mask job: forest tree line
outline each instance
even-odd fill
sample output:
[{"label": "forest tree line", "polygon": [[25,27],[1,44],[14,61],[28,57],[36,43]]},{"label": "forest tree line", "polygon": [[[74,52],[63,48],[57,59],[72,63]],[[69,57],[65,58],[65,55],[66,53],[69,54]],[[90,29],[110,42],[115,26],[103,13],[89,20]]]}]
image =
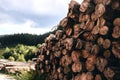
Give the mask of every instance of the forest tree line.
[{"label": "forest tree line", "polygon": [[14,46],[18,44],[22,44],[32,46],[37,46],[37,44],[42,44],[43,43],[45,38],[51,33],[53,32],[49,32],[47,33],[46,33],[42,35],[37,35],[29,34],[25,34],[21,33],[23,34],[18,34],[8,35],[0,36],[0,48],[2,48],[10,46]]}]

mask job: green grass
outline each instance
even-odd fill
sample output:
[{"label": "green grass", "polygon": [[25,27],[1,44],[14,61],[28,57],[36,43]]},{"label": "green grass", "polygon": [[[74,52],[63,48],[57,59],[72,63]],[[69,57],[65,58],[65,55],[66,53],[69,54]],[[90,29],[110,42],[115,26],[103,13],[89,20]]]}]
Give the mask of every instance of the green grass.
[{"label": "green grass", "polygon": [[37,71],[30,70],[32,71],[18,73],[13,74],[9,74],[10,76],[15,78],[17,80],[50,80],[48,79],[47,79],[47,75],[43,74],[45,75],[40,75],[35,72]]},{"label": "green grass", "polygon": [[2,57],[4,50],[5,52],[5,48],[1,48],[0,51],[0,59],[4,58],[3,57],[3,55]]}]

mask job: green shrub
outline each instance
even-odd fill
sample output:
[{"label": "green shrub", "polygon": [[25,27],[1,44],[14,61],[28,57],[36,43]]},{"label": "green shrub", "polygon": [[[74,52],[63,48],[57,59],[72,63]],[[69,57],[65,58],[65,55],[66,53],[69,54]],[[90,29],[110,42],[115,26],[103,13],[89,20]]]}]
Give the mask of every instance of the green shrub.
[{"label": "green shrub", "polygon": [[32,71],[25,72],[21,72],[17,74],[17,72],[15,76],[16,80],[50,80],[47,78],[47,74],[43,74],[41,75],[36,72],[37,71],[31,70]]},{"label": "green shrub", "polygon": [[[26,45],[18,44],[18,45],[16,45],[15,47],[9,48],[7,47],[5,49],[1,49],[0,52],[1,55],[0,55],[0,58],[2,57],[2,58],[9,59],[10,58],[11,61],[11,57],[14,57],[14,59],[15,61],[21,61],[24,62],[29,60],[32,60],[32,58],[34,58],[35,56],[34,52],[36,51],[37,48],[35,46],[26,46]],[[3,56],[3,57],[2,57]]]},{"label": "green shrub", "polygon": [[0,59],[5,59],[4,56],[0,56]]},{"label": "green shrub", "polygon": [[12,56],[11,55],[8,59],[8,60],[13,61],[16,59]]}]

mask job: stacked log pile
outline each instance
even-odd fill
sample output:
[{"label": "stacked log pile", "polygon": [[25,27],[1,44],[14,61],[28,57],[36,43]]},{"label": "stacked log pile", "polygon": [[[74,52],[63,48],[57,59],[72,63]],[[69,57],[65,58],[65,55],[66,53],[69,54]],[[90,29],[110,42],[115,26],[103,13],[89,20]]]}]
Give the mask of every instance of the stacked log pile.
[{"label": "stacked log pile", "polygon": [[36,53],[37,57],[38,56],[37,60],[36,69],[40,74],[48,74],[49,79],[52,80],[120,80],[120,0],[84,0],[80,5],[77,1],[71,0],[70,5],[69,3],[68,13],[66,17],[62,20],[60,21],[58,30],[57,30],[55,34],[50,34],[45,40],[45,44],[39,48],[39,49]]}]

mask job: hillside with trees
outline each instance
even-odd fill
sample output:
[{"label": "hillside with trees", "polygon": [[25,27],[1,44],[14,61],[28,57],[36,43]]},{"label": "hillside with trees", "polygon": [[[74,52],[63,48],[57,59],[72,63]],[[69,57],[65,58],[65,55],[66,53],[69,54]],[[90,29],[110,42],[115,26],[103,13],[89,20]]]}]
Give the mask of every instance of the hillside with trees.
[{"label": "hillside with trees", "polygon": [[39,44],[43,43],[45,38],[51,33],[49,32],[50,33],[46,33],[42,35],[38,35],[26,34],[18,34],[8,35],[0,36],[0,48],[6,47],[9,46],[13,46],[18,44],[22,44],[31,46],[35,45],[35,47],[38,43]]}]

